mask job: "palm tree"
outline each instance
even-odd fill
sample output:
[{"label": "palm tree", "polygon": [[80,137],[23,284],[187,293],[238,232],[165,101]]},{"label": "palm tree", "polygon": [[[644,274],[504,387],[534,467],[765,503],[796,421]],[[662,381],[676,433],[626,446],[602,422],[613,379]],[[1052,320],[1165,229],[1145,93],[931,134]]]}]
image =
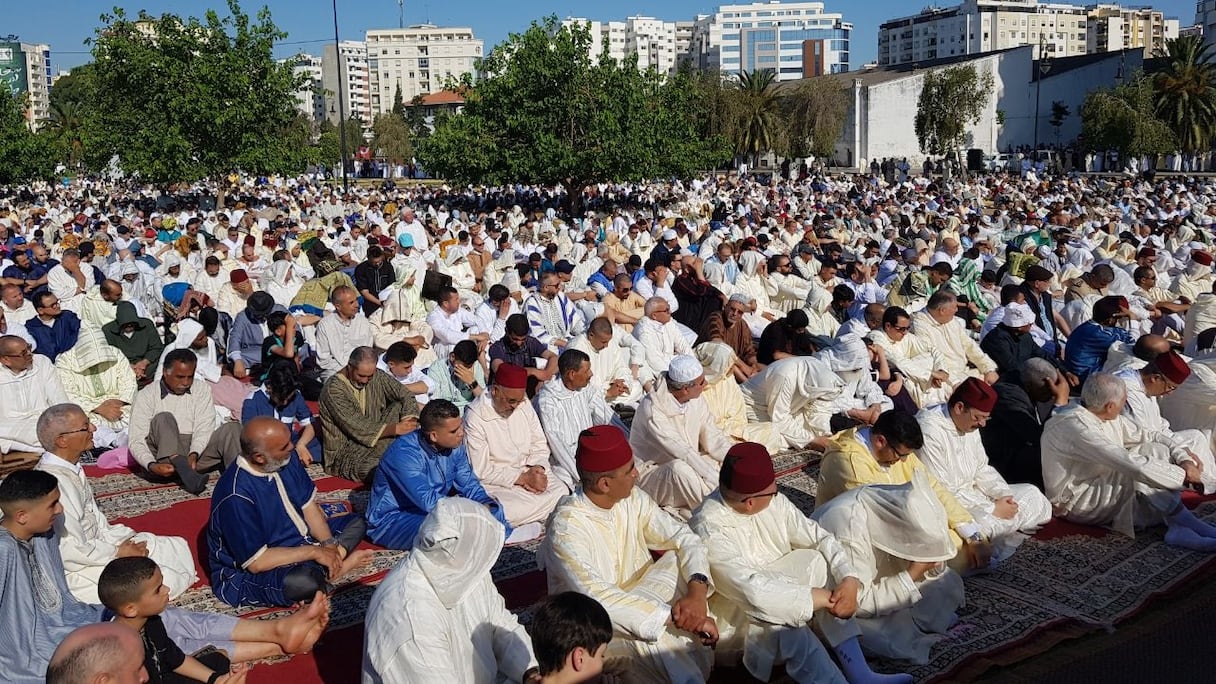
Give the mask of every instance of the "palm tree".
[{"label": "palm tree", "polygon": [[83,151],[83,124],[84,112],[80,102],[73,101],[52,102],[51,109],[51,117],[45,125],[45,130],[67,155],[69,168],[76,169]]},{"label": "palm tree", "polygon": [[779,148],[784,129],[780,104],[772,87],[776,79],[776,72],[771,69],[758,69],[751,72],[739,72],[737,83],[737,122],[734,136],[737,154],[748,156],[754,168],[759,156],[768,151]]},{"label": "palm tree", "polygon": [[1165,41],[1165,50],[1157,55],[1168,60],[1168,65],[1154,77],[1156,114],[1173,130],[1184,153],[1193,154],[1209,151],[1216,126],[1216,67],[1211,62],[1210,46],[1204,44],[1199,36],[1183,36]]}]

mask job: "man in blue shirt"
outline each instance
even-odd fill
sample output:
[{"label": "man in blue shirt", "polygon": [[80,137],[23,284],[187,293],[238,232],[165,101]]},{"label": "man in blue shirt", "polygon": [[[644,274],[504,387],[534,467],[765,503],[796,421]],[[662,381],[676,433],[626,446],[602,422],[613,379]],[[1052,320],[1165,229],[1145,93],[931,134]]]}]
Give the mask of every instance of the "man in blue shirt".
[{"label": "man in blue shirt", "polygon": [[212,495],[208,535],[208,545],[213,593],[231,606],[286,606],[312,599],[317,591],[328,592],[336,581],[364,563],[369,557],[370,551],[355,551],[367,526],[362,518],[352,513],[328,520],[317,500],[316,487],[296,454],[290,429],[278,419],[262,415],[245,423],[241,436],[242,455],[221,476]]},{"label": "man in blue shirt", "polygon": [[1068,338],[1065,350],[1065,367],[1083,383],[1089,374],[1101,370],[1107,359],[1109,348],[1115,342],[1134,343],[1128,330],[1118,326],[1122,322],[1130,318],[1129,305],[1127,298],[1119,296],[1106,296],[1094,303],[1092,319],[1077,327]]},{"label": "man in blue shirt", "polygon": [[368,509],[368,535],[376,544],[395,549],[410,549],[422,522],[440,498],[453,495],[464,497],[487,506],[494,517],[506,527],[507,535],[512,531],[498,502],[488,495],[475,475],[465,450],[463,421],[460,411],[451,401],[433,398],[421,411],[418,429],[397,439],[385,453],[375,474]]},{"label": "man in blue shirt", "polygon": [[35,294],[47,290],[47,276],[49,268],[34,262],[25,244],[23,244],[13,249],[12,256],[13,264],[3,270],[2,277],[10,279],[19,280],[26,298],[32,300]]}]

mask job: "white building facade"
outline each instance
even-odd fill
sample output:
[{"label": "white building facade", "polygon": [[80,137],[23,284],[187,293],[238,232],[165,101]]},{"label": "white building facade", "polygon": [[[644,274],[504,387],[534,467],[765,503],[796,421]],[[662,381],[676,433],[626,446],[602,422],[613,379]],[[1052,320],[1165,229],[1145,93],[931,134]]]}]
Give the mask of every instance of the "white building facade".
[{"label": "white building facade", "polygon": [[703,69],[716,69],[729,73],[748,72],[759,69],[773,69],[777,74],[777,80],[784,81],[848,71],[850,67],[850,44],[853,25],[843,20],[842,14],[826,12],[823,2],[781,2],[775,1],[720,6],[715,14],[698,16],[695,22],[690,49],[692,63]]},{"label": "white building facade", "polygon": [[295,93],[296,105],[299,112],[313,121],[319,122],[327,117],[325,91],[323,85],[323,71],[322,58],[301,53],[285,61],[292,65],[293,75],[303,78],[303,83]]},{"label": "white building facade", "polygon": [[1046,57],[1065,57],[1138,47],[1160,48],[1165,39],[1178,36],[1178,20],[1165,18],[1161,12],[1143,8],[1126,8],[1113,4],[1084,5],[1042,2],[1038,0],[964,0],[960,5],[946,8],[929,7],[917,14],[889,20],[879,27],[878,63],[880,67],[988,52],[1026,45],[1037,47],[1041,44]]},{"label": "white building facade", "polygon": [[46,44],[35,44],[13,41],[0,41],[0,87],[6,87],[16,97],[26,99],[24,115],[28,126],[35,131],[39,128],[50,118],[50,91],[53,77],[50,58],[50,46]]},{"label": "white building facade", "polygon": [[682,59],[686,59],[692,39],[693,22],[671,22],[644,16],[632,16],[623,21],[599,21],[582,18],[568,18],[562,21],[563,26],[587,26],[591,39],[589,54],[592,62],[597,62],[602,54],[619,61],[637,55],[639,69],[644,70],[652,67],[661,73],[672,74],[678,69]]},{"label": "white building facade", "polygon": [[365,131],[369,130],[373,119],[371,81],[366,43],[359,41],[342,41],[337,46],[330,44],[325,46],[322,59],[322,86],[324,93],[324,117],[336,125],[340,119],[339,107],[343,98],[345,102],[345,118],[359,118],[363,124]]},{"label": "white building facade", "polygon": [[471,27],[445,27],[424,24],[398,29],[382,29],[366,31],[367,56],[371,81],[369,107],[374,115],[391,111],[399,88],[404,103],[409,103],[413,98],[442,90],[447,79],[457,79],[466,74],[475,78],[477,72],[476,63],[483,57],[484,41],[475,37]]}]

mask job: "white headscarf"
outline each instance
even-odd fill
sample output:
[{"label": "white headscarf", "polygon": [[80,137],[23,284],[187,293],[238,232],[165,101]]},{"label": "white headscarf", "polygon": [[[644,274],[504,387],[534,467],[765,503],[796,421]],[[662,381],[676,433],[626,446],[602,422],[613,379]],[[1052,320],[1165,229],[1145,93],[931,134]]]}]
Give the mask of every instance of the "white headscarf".
[{"label": "white headscarf", "polygon": [[294,275],[294,263],[289,260],[280,260],[272,263],[268,271],[269,278],[266,283],[264,288],[274,299],[276,303],[286,308],[290,307],[292,301],[304,283]]},{"label": "white headscarf", "polygon": [[413,551],[410,557],[418,566],[445,607],[452,610],[472,591],[481,585],[475,580],[490,571],[498,557],[505,539],[505,528],[490,515],[484,506],[462,497],[444,497],[439,500],[423,522],[413,543]]},{"label": "white headscarf", "polygon": [[849,332],[837,338],[834,345],[823,349],[814,355],[818,358],[827,363],[833,372],[851,371],[870,367],[870,358],[868,350],[863,340],[855,333]]},{"label": "white headscarf", "polygon": [[[195,378],[211,383],[219,382],[222,374],[221,368],[218,362],[214,341],[208,337],[206,350],[191,349],[191,345],[198,335],[204,331],[202,324],[191,318],[185,318],[177,323],[177,335],[173,341],[165,346],[161,359],[171,351],[181,349],[190,349],[194,352],[198,359],[196,367]],[[156,381],[160,380],[163,374],[163,365],[159,360],[156,364]]]}]

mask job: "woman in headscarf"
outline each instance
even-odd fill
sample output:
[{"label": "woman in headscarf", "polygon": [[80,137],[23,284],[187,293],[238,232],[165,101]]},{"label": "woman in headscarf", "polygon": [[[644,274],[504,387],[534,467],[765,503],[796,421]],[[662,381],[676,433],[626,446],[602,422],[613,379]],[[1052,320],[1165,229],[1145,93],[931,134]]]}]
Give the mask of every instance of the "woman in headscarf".
[{"label": "woman in headscarf", "polygon": [[[244,401],[249,392],[250,387],[230,375],[223,375],[220,356],[214,341],[208,335],[202,323],[194,319],[188,318],[179,321],[177,337],[165,347],[163,355],[177,349],[189,349],[195,353],[198,359],[195,372],[195,380],[206,382],[210,388],[218,417],[225,420],[239,418]],[[163,374],[162,364],[158,362],[156,366],[156,382],[160,381]]]},{"label": "woman in headscarf", "polygon": [[708,403],[716,425],[725,434],[737,441],[757,442],[764,445],[772,454],[785,448],[785,442],[771,422],[748,422],[744,397],[732,371],[738,357],[730,346],[722,342],[709,341],[698,345],[693,352],[704,368],[706,386],[702,396]]},{"label": "woman in headscarf", "polygon": [[745,250],[738,256],[739,272],[734,284],[735,292],[751,296],[753,300],[752,309],[744,315],[755,336],[759,336],[771,322],[778,320],[781,316],[771,305],[770,296],[777,293],[777,288],[770,284],[765,273],[765,261],[762,254],[754,250]]},{"label": "woman in headscarf", "polygon": [[833,433],[860,425],[872,425],[883,411],[893,408],[893,401],[886,396],[871,374],[871,367],[875,357],[875,348],[868,346],[862,338],[855,333],[849,332],[836,339],[834,345],[817,352],[815,356],[826,363],[829,367],[845,384],[840,393],[833,403],[833,413],[830,426]]},{"label": "woman in headscarf", "polygon": [[456,288],[463,303],[471,309],[476,309],[480,304],[483,298],[473,289],[476,285],[476,277],[463,251],[459,249],[449,249],[440,270],[452,278],[452,287]]},{"label": "woman in headscarf", "polygon": [[381,294],[382,306],[369,319],[374,346],[385,351],[394,343],[404,341],[414,347],[417,353],[414,363],[417,368],[424,369],[430,366],[437,357],[431,346],[433,331],[426,321],[427,311],[421,297],[421,277],[408,261],[395,264],[396,281],[386,292]]},{"label": "woman in headscarf", "polygon": [[951,278],[948,282],[948,288],[957,295],[965,296],[970,304],[974,304],[976,314],[981,321],[990,311],[989,301],[981,291],[979,282],[980,274],[980,267],[976,260],[964,256],[954,270]]},{"label": "woman in headscarf", "polygon": [[882,657],[927,663],[931,648],[957,620],[956,612],[964,603],[964,587],[961,577],[944,565],[958,553],[950,536],[946,513],[922,471],[917,469],[911,482],[899,485],[871,485],[850,490],[817,507],[812,517],[842,543],[862,588],[858,594],[858,610],[854,617],[867,652]]},{"label": "woman in headscarf", "polygon": [[273,297],[274,301],[285,308],[289,308],[293,300],[305,281],[297,277],[295,273],[295,263],[289,260],[283,259],[272,263],[268,270],[264,290]]}]

